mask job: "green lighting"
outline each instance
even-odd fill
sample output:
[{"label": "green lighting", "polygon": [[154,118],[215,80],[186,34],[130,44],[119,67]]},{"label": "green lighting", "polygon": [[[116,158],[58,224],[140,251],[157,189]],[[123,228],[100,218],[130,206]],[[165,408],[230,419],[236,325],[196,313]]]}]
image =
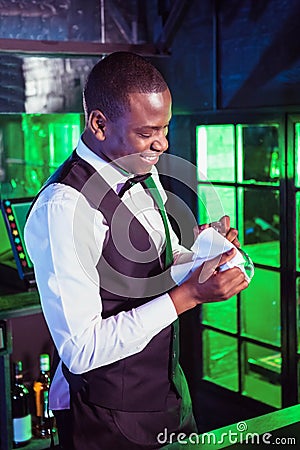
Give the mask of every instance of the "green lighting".
[{"label": "green lighting", "polygon": [[211,325],[220,329],[221,330],[228,331],[233,333],[237,333],[237,297],[233,297],[225,302],[206,303],[202,305],[202,315],[203,317],[202,322],[208,325]]},{"label": "green lighting", "polygon": [[197,126],[196,131],[197,158],[198,176],[198,180],[221,181],[234,181],[234,148],[235,144],[234,129],[234,125],[209,125],[205,126]]},{"label": "green lighting", "polygon": [[295,126],[295,182],[296,186],[300,187],[300,123],[296,123]]},{"label": "green lighting", "polygon": [[[196,129],[196,138],[198,177],[198,207],[199,223],[211,223],[227,213],[231,219],[231,226],[238,229],[240,242],[255,264],[265,265],[266,269],[256,267],[255,274],[248,288],[239,295],[224,302],[210,303],[202,305],[203,349],[203,378],[223,387],[243,394],[275,407],[281,407],[281,387],[280,383],[281,365],[280,346],[281,342],[280,273],[267,268],[280,268],[280,206],[279,181],[282,170],[282,160],[279,142],[279,125],[275,123],[263,123],[261,124],[245,124],[199,125]],[[248,339],[256,340],[257,345],[244,343]],[[299,248],[298,267],[300,266],[300,238],[297,238]],[[271,345],[279,350],[270,350],[263,345]]]},{"label": "green lighting", "polygon": [[209,330],[205,330],[203,335],[204,357],[204,379],[210,380],[219,385],[234,391],[238,391],[238,355],[237,340],[234,338],[221,333]]},{"label": "green lighting", "polygon": [[243,351],[245,363],[242,377],[243,389],[243,394],[278,408],[281,408],[281,388],[280,384],[281,362],[281,354],[275,351],[256,344],[245,343],[243,346]]},{"label": "green lighting", "polygon": [[81,133],[82,123],[82,115],[78,113],[71,113],[67,114],[22,114],[22,128],[24,135],[24,141],[25,177],[27,185],[27,190],[30,194],[35,195],[45,181],[55,170],[71,153],[76,146]]},{"label": "green lighting", "polygon": [[77,113],[29,114],[24,113],[20,114],[10,114],[0,115],[0,139],[4,144],[5,164],[3,168],[4,171],[1,183],[1,195],[5,198],[21,198],[34,196],[39,190],[46,180],[65,159],[69,156],[76,146],[79,138],[84,126],[84,121],[83,114]]},{"label": "green lighting", "polygon": [[238,165],[238,181],[250,183],[273,184],[278,185],[281,171],[281,151],[279,147],[279,124],[257,124],[253,125],[236,125],[237,135]]},{"label": "green lighting", "polygon": [[[241,293],[241,306],[242,328],[242,334],[248,337],[256,339],[271,344],[280,346],[281,340],[280,313],[280,275],[279,273],[258,268],[256,268],[255,274],[248,288]],[[259,315],[258,310],[261,312]]]}]

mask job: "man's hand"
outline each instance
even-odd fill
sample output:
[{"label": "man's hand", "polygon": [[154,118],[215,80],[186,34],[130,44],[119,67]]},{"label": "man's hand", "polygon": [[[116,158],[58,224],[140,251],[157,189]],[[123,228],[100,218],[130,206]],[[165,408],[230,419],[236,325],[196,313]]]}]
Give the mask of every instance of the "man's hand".
[{"label": "man's hand", "polygon": [[231,242],[238,248],[240,248],[240,243],[237,238],[238,234],[238,232],[235,228],[231,228],[230,225],[230,218],[228,215],[224,215],[218,220],[220,221],[212,222],[209,224],[204,224],[196,226],[193,230],[195,239],[196,239],[199,234],[204,230],[210,227],[212,227],[225,237]]},{"label": "man's hand", "polygon": [[214,302],[226,300],[237,294],[248,286],[244,273],[237,267],[220,272],[219,267],[231,259],[236,253],[236,249],[231,250],[203,264],[196,270],[192,273],[191,277],[180,286],[173,289],[169,293],[176,309],[178,315],[194,307],[199,304],[209,302]]}]

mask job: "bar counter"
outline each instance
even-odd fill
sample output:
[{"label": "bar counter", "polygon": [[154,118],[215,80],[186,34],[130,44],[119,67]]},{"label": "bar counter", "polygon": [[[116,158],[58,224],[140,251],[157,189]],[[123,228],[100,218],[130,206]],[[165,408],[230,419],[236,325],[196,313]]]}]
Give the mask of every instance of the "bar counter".
[{"label": "bar counter", "polygon": [[[186,438],[182,436],[178,436],[178,441],[163,447],[164,450],[194,450],[198,448],[202,450],[207,450],[229,448],[232,450],[242,448],[246,449],[257,448],[281,448],[287,446],[291,448],[300,448],[300,405],[296,405],[270,413],[243,421],[198,435],[192,435]],[[221,412],[222,415],[227,412]]]},{"label": "bar counter", "polygon": [[34,288],[34,290],[26,292],[21,292],[9,294],[0,294],[0,319],[7,319],[11,318],[24,316],[41,312],[41,309],[38,292]]}]

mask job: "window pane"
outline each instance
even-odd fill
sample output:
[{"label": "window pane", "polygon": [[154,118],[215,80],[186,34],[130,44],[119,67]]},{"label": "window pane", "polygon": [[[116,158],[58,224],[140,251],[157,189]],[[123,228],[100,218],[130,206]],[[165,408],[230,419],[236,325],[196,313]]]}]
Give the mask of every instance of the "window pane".
[{"label": "window pane", "polygon": [[201,125],[196,128],[196,144],[197,156],[198,178],[199,180],[220,181],[235,181],[234,172],[234,150],[235,146],[234,129],[234,125],[229,124],[227,125]]},{"label": "window pane", "polygon": [[261,125],[237,125],[238,143],[238,182],[248,181],[253,184],[257,182],[279,183],[281,160],[278,137],[278,124],[268,125],[263,124]]},{"label": "window pane", "polygon": [[239,237],[244,246],[244,248],[255,263],[259,263],[276,267],[280,266],[280,236],[279,227],[280,223],[279,202],[279,191],[264,190],[239,188],[238,197],[239,219]]},{"label": "window pane", "polygon": [[81,115],[69,113],[67,114],[23,114],[22,119],[22,126],[25,138],[25,155],[30,161],[30,158],[39,162],[43,162],[47,161],[49,166],[55,168],[65,160],[76,146],[80,135],[81,123]]},{"label": "window pane", "polygon": [[220,302],[208,303],[203,304],[202,309],[202,322],[213,326],[222,330],[228,331],[233,333],[237,333],[237,302],[236,295],[230,299],[225,301]]},{"label": "window pane", "polygon": [[300,403],[300,361],[298,361],[298,403]]},{"label": "window pane", "polygon": [[42,185],[49,176],[67,156],[71,154],[77,143],[82,127],[83,115],[79,113],[23,114],[3,114],[0,118],[0,150],[2,171],[1,176],[1,194],[5,197],[9,198],[28,197],[36,195]]},{"label": "window pane", "polygon": [[295,182],[296,186],[300,187],[300,123],[296,123],[295,126]]},{"label": "window pane", "polygon": [[224,335],[224,334],[209,330],[204,330],[203,336],[204,378],[231,390],[238,391],[238,354],[237,339]]},{"label": "window pane", "polygon": [[209,223],[213,221],[217,221],[225,214],[229,215],[231,220],[231,226],[234,227],[236,226],[236,210],[235,203],[236,205],[235,196],[236,196],[234,187],[222,187],[210,185],[198,185],[198,207],[199,223]]},{"label": "window pane", "polygon": [[298,353],[300,353],[300,278],[297,278],[296,283],[296,298],[297,306],[296,304],[297,310],[297,318],[298,336]]},{"label": "window pane", "polygon": [[300,269],[300,193],[298,193],[300,192],[296,193],[296,244],[297,248],[296,255],[296,265],[298,272]]},{"label": "window pane", "polygon": [[247,343],[243,345],[244,372],[242,375],[243,391],[242,389],[243,394],[267,404],[279,408],[281,407],[281,387],[280,383],[281,365],[281,355],[279,351],[270,350],[258,345]]},{"label": "window pane", "polygon": [[242,314],[241,318],[242,326],[242,331],[244,335],[279,346],[281,334],[280,319],[280,274],[267,270],[256,268],[254,276],[248,288],[241,292],[241,308]]}]

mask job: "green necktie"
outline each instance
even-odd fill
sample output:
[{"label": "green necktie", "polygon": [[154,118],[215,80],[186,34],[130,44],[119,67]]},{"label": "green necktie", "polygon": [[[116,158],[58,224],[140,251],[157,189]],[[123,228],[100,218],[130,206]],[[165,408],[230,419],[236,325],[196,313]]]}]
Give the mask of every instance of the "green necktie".
[{"label": "green necktie", "polygon": [[[188,385],[179,363],[179,318],[173,324],[172,362],[172,379],[176,388],[182,399],[181,412],[181,421],[191,413],[191,402]],[[168,224],[167,215],[163,201],[152,177],[149,177],[143,182],[149,190],[160,212],[163,222],[165,230],[166,246],[165,268],[168,268],[173,262],[172,243],[171,245],[170,233]]]},{"label": "green necktie", "polygon": [[166,253],[165,260],[165,268],[168,268],[173,262],[173,257],[172,248],[169,229],[166,211],[164,205],[162,198],[152,177],[148,177],[144,182],[148,189],[149,189],[150,193],[155,201],[161,215],[163,221],[165,232],[165,237],[166,241],[165,248]]}]

